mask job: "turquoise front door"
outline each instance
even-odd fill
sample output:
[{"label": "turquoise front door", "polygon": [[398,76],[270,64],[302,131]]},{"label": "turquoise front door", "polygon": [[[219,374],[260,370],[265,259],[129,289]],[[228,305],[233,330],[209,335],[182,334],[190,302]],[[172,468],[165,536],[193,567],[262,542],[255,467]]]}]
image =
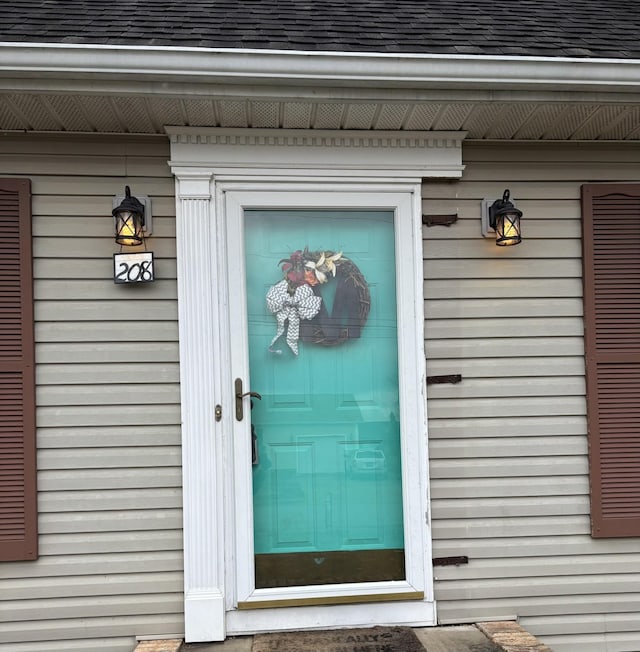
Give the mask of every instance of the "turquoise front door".
[{"label": "turquoise front door", "polygon": [[398,349],[394,212],[387,210],[248,210],[244,211],[246,286],[250,389],[262,396],[251,400],[253,519],[256,588],[336,584],[405,579],[398,375]]}]

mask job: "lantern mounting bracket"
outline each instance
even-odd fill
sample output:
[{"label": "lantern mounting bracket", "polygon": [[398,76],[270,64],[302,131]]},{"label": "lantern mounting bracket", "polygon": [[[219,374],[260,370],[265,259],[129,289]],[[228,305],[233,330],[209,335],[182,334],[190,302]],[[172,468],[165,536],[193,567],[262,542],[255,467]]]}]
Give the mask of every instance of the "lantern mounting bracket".
[{"label": "lantern mounting bracket", "polygon": [[495,217],[492,221],[491,210],[498,200],[490,198],[491,199],[486,198],[482,200],[481,213],[481,225],[483,237],[495,238]]}]

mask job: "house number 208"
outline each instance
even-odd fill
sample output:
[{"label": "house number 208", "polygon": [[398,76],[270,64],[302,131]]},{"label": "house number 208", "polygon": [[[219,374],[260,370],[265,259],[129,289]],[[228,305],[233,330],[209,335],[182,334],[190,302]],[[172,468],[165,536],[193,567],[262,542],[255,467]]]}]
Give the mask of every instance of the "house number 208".
[{"label": "house number 208", "polygon": [[114,254],[114,282],[118,284],[127,283],[131,283],[150,282],[154,280],[153,257],[153,252],[142,252],[144,253],[122,254]]}]

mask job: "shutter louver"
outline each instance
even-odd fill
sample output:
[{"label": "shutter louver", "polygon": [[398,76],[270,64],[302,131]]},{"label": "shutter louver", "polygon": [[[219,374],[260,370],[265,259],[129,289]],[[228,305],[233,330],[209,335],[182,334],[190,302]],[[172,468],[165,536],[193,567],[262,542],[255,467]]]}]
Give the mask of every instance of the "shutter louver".
[{"label": "shutter louver", "polygon": [[593,537],[640,536],[640,184],[589,184],[582,187],[583,221],[585,336],[587,379],[587,405],[589,428],[589,447],[592,531]]},{"label": "shutter louver", "polygon": [[37,509],[35,455],[35,401],[31,237],[30,182],[22,179],[0,179],[0,561],[37,559]]}]

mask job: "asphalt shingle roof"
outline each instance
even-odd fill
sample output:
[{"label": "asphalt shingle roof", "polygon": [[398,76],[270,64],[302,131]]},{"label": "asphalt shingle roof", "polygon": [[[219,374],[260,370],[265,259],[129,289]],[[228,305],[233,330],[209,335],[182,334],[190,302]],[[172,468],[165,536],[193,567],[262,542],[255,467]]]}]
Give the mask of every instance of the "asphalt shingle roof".
[{"label": "asphalt shingle roof", "polygon": [[264,49],[318,51],[619,58],[640,59],[640,2],[613,0],[552,1],[548,0],[472,0],[465,2],[438,0],[192,0],[4,0],[0,6],[0,41],[14,42]]}]

